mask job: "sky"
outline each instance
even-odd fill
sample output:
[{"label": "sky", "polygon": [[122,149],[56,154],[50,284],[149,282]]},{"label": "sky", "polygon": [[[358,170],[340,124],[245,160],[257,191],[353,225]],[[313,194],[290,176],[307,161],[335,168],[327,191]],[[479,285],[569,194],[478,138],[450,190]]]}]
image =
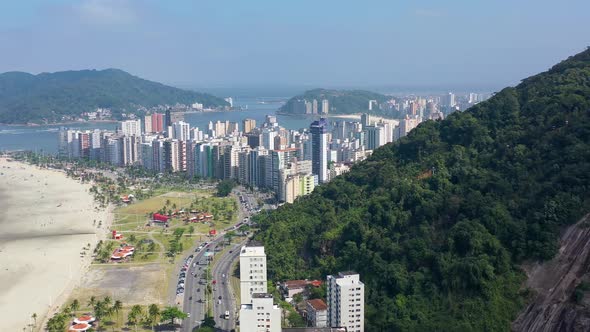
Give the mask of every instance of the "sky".
[{"label": "sky", "polygon": [[426,87],[490,89],[516,84],[523,78],[547,69],[557,62],[590,46],[590,1],[586,0],[430,0],[295,0],[6,0],[0,2],[0,71],[52,72],[66,70],[119,68],[141,77],[178,86],[211,87],[225,88],[251,86],[369,87]]}]

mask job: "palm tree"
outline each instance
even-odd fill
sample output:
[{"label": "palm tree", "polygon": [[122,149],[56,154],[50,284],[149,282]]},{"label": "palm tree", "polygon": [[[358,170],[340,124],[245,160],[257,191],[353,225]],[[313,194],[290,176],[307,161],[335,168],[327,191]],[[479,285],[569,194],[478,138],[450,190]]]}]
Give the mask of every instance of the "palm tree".
[{"label": "palm tree", "polygon": [[76,299],[74,299],[72,303],[70,305],[71,310],[76,314],[76,313],[79,309],[80,305],[78,300]]},{"label": "palm tree", "polygon": [[118,320],[119,318],[119,314],[122,309],[122,302],[120,300],[116,300],[114,303],[112,308],[117,315]]},{"label": "palm tree", "polygon": [[137,324],[139,321],[142,314],[142,309],[140,305],[134,305],[131,309],[130,313],[128,315],[128,321],[135,326],[135,330],[137,331]]},{"label": "palm tree", "polygon": [[106,307],[110,306],[110,305],[112,301],[110,297],[109,296],[105,296],[103,300],[103,302],[105,306]]},{"label": "palm tree", "polygon": [[91,296],[88,303],[88,306],[93,307],[94,307],[94,306],[96,302],[96,298],[95,296]]},{"label": "palm tree", "polygon": [[149,320],[153,331],[155,324],[159,321],[160,315],[160,311],[157,305],[155,304],[150,304],[148,310]]},{"label": "palm tree", "polygon": [[31,317],[34,321],[34,325],[36,328],[37,320],[36,322],[37,316],[36,312],[35,314],[34,312]]}]

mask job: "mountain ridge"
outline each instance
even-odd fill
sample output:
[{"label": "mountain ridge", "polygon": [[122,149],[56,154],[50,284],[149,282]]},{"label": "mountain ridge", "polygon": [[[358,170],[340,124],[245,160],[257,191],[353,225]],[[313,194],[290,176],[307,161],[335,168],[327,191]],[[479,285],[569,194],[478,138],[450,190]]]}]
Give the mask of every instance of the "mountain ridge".
[{"label": "mountain ridge", "polygon": [[261,229],[255,236],[267,247],[269,278],[274,280],[318,278],[344,270],[354,270],[360,273],[366,292],[365,329],[369,331],[460,331],[511,330],[512,322],[529,299],[530,290],[521,288],[526,277],[519,264],[526,260],[548,260],[558,252],[560,230],[580,219],[590,208],[590,48],[557,64],[547,71],[527,78],[515,87],[504,88],[487,101],[478,104],[463,112],[455,112],[442,121],[426,121],[398,141],[379,148],[365,161],[355,164],[350,172],[316,189],[313,193],[258,219]]},{"label": "mountain ridge", "polygon": [[209,94],[180,89],[144,79],[128,73],[120,69],[111,68],[102,70],[91,69],[60,71],[60,72],[32,74],[24,72],[8,72],[0,74],[0,123],[44,123],[59,122],[63,116],[74,116],[100,108],[111,108],[116,116],[124,111],[132,113],[137,106],[151,107],[159,105],[180,103],[189,104],[200,102],[206,107],[228,106],[227,102],[222,99]]}]

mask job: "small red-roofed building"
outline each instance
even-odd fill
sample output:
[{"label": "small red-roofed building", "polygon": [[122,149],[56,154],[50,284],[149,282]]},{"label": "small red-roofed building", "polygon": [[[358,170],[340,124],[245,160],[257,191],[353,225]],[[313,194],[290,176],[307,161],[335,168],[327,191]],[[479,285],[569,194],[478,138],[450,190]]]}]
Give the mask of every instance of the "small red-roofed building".
[{"label": "small red-roofed building", "polygon": [[307,320],[311,327],[327,327],[327,304],[321,299],[306,300]]}]

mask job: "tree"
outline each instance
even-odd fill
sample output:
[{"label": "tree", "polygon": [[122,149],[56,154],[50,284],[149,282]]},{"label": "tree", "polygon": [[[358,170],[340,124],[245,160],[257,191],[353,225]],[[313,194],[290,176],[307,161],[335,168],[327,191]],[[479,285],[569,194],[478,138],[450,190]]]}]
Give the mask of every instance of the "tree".
[{"label": "tree", "polygon": [[231,192],[233,188],[237,186],[237,184],[234,180],[228,179],[227,180],[223,180],[218,183],[217,188],[217,196],[221,197],[225,197],[229,195]]},{"label": "tree", "polygon": [[70,307],[73,313],[76,314],[80,307],[80,303],[79,303],[78,299],[74,299],[70,305]]},{"label": "tree", "polygon": [[93,307],[94,307],[94,306],[96,302],[96,298],[95,296],[91,296],[88,302],[88,306]]},{"label": "tree", "polygon": [[113,305],[112,310],[117,314],[117,318],[119,318],[119,314],[123,307],[122,302],[120,300],[116,300]]},{"label": "tree", "polygon": [[188,228],[188,234],[192,236],[195,230],[194,226],[192,225],[191,224]]},{"label": "tree", "polygon": [[235,231],[230,231],[224,234],[225,241],[226,239],[228,246],[231,242],[231,241],[236,235]]},{"label": "tree", "polygon": [[133,305],[128,315],[128,322],[135,327],[135,330],[137,330],[137,325],[140,321],[142,317],[143,313],[142,307],[139,305]]},{"label": "tree", "polygon": [[129,242],[134,243],[135,243],[136,239],[136,236],[133,234],[132,233],[129,237]]},{"label": "tree", "polygon": [[159,307],[155,304],[151,304],[148,308],[148,315],[150,324],[152,327],[153,330],[155,325],[159,320],[160,318],[160,311]]},{"label": "tree", "polygon": [[35,313],[34,312],[31,316],[31,317],[34,321],[34,326],[38,325],[37,324],[37,314]]},{"label": "tree", "polygon": [[167,307],[162,311],[161,312],[161,320],[162,322],[166,321],[170,321],[170,325],[174,325],[174,319],[178,318],[183,319],[187,317],[187,314],[180,310],[176,307]]},{"label": "tree", "polygon": [[214,319],[212,316],[208,315],[206,315],[201,325],[202,327],[215,328],[216,324]]}]

